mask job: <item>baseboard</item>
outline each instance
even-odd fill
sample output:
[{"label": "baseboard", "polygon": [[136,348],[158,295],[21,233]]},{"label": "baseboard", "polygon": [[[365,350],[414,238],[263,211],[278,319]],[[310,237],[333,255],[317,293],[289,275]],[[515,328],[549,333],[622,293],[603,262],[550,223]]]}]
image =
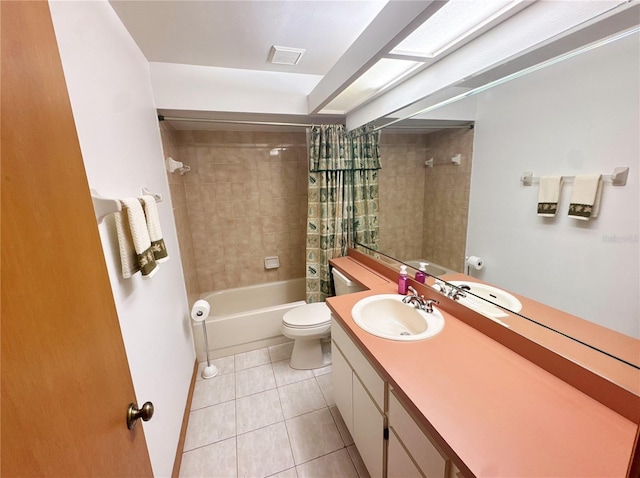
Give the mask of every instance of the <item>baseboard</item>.
[{"label": "baseboard", "polygon": [[194,368],[185,408],[179,440],[176,452],[176,455],[172,472],[172,478],[178,478],[181,465],[183,451],[189,417],[198,368],[198,361],[196,360],[194,364]]}]

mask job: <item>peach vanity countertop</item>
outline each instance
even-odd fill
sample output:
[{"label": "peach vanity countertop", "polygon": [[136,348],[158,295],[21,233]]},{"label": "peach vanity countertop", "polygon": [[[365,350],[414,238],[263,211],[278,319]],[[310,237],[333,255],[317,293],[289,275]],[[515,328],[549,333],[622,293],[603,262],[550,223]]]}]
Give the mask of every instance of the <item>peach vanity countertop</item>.
[{"label": "peach vanity countertop", "polygon": [[[396,284],[380,276],[385,281],[367,284],[369,291],[329,298],[327,304],[354,341],[382,375],[401,396],[425,429],[431,432],[438,443],[466,475],[512,477],[626,477],[638,430],[638,425],[441,309],[445,318],[445,326],[442,332],[429,339],[413,342],[400,342],[376,337],[359,328],[351,319],[351,310],[357,301],[369,295],[397,292]],[[349,257],[331,260],[332,264],[356,281],[364,268],[370,280],[376,273]]]}]

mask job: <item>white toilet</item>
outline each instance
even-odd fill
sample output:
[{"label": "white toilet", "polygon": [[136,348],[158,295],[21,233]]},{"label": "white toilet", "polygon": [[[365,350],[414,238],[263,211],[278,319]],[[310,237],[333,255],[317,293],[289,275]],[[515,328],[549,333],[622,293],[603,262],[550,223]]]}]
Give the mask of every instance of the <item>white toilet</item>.
[{"label": "white toilet", "polygon": [[[290,361],[290,366],[295,369],[312,369],[321,367],[330,364],[323,361],[322,340],[330,337],[330,326],[331,312],[324,302],[318,302],[297,307],[285,313],[283,317],[282,330],[283,335],[295,340],[292,355]],[[332,268],[336,295],[340,295],[365,290],[365,289],[349,279],[337,270]]]}]

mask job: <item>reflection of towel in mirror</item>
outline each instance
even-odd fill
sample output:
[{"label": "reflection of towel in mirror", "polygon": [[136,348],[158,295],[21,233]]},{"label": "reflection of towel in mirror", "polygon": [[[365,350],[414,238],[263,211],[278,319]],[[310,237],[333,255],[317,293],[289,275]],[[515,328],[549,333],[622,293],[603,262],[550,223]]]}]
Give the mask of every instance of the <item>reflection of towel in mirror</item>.
[{"label": "reflection of towel in mirror", "polygon": [[116,224],[121,260],[123,277],[128,278],[140,270],[143,277],[150,277],[156,272],[158,267],[151,249],[151,243],[142,206],[138,198],[128,198],[121,200],[124,210],[115,214]]},{"label": "reflection of towel in mirror", "polygon": [[162,236],[156,202],[153,196],[145,195],[140,198],[145,213],[148,232],[151,243],[151,249],[156,262],[160,263],[169,259],[168,253]]},{"label": "reflection of towel in mirror", "polygon": [[539,189],[539,194],[537,212],[538,216],[549,217],[554,217],[557,213],[562,187],[562,183],[563,181],[561,176],[545,176],[540,178]]},{"label": "reflection of towel in mirror", "polygon": [[598,216],[602,190],[602,175],[581,175],[575,177],[570,203],[568,215],[573,218],[584,220],[594,219]]}]

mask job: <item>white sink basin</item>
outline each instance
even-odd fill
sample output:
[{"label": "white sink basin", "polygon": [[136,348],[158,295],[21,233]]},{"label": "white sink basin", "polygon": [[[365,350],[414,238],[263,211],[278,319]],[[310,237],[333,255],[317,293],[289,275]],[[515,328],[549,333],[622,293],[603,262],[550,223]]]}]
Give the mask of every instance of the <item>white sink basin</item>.
[{"label": "white sink basin", "polygon": [[429,338],[439,333],[444,328],[444,318],[440,312],[434,308],[433,313],[427,313],[408,304],[402,303],[403,295],[395,294],[382,294],[365,298],[357,302],[352,309],[351,313],[356,324],[365,331],[379,337],[399,341],[414,341]]},{"label": "white sink basin", "polygon": [[459,297],[459,302],[491,318],[506,317],[510,314],[492,304],[495,304],[516,313],[522,311],[522,304],[518,299],[509,293],[498,288],[480,283],[467,281],[449,281],[449,284],[457,286],[468,285],[473,296],[468,294],[464,297]]}]

